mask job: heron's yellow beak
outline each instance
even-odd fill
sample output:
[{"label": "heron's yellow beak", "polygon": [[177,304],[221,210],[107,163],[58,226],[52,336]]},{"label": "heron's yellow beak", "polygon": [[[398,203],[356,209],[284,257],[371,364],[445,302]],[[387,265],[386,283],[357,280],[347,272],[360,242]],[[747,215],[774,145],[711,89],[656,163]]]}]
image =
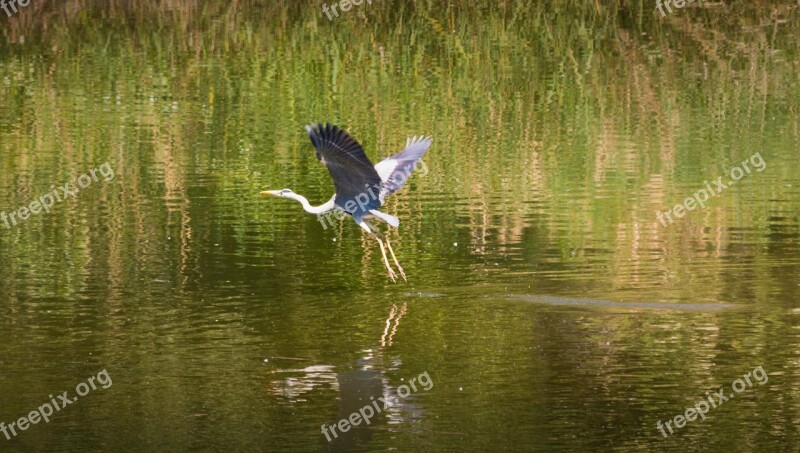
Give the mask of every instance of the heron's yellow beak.
[{"label": "heron's yellow beak", "polygon": [[279,191],[275,190],[267,190],[259,192],[261,195],[265,195],[278,196]]}]

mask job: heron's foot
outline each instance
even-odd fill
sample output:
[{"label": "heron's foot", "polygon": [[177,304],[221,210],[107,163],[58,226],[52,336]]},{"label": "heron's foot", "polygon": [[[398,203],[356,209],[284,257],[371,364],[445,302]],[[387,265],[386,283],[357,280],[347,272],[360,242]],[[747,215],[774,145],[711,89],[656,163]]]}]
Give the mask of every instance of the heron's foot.
[{"label": "heron's foot", "polygon": [[398,262],[397,266],[398,270],[404,281],[405,282],[407,282],[406,274],[405,273],[402,267],[401,267]]},{"label": "heron's foot", "polygon": [[396,283],[396,280],[397,276],[393,269],[391,267],[387,266],[388,275],[391,280],[395,283]]}]

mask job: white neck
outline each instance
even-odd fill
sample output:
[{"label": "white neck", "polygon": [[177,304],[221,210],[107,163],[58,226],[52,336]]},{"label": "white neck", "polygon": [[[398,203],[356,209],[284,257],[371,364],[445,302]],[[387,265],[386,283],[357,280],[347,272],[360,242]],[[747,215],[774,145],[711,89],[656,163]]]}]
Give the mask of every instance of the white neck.
[{"label": "white neck", "polygon": [[312,206],[307,199],[303,196],[295,193],[290,194],[285,197],[293,199],[301,203],[305,211],[312,214],[321,214],[330,211],[334,208],[334,204],[335,196],[334,196],[327,202],[321,205],[317,206]]}]

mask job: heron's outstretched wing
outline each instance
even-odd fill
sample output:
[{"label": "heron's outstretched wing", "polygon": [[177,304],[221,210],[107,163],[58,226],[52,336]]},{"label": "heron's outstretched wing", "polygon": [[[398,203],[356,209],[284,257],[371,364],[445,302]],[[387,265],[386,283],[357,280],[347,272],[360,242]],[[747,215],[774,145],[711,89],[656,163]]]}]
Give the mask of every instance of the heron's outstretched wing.
[{"label": "heron's outstretched wing", "polygon": [[[306,130],[316,150],[317,158],[325,164],[331,174],[336,192],[334,203],[352,214],[358,219],[370,210],[381,206],[381,202],[378,196],[382,181],[377,172],[363,150],[360,144],[337,126],[329,124],[324,125],[320,124],[306,126]],[[354,209],[347,209],[355,204]]]},{"label": "heron's outstretched wing", "polygon": [[432,138],[423,136],[417,137],[407,139],[406,149],[378,163],[374,167],[383,183],[379,199],[383,202],[384,198],[400,189],[405,183],[415,168],[416,164],[424,155],[432,143]]}]

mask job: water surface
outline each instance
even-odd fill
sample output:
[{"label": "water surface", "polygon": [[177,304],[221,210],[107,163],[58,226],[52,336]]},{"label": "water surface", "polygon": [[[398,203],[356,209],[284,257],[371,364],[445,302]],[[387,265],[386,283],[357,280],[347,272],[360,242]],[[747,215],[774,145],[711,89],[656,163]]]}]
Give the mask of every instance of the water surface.
[{"label": "water surface", "polygon": [[[8,228],[0,222],[0,420],[8,424],[105,369],[113,380],[8,441],[0,434],[2,451],[241,451],[396,450],[404,451],[791,450],[800,432],[800,330],[800,133],[796,6],[740,4],[713,8],[686,8],[663,18],[648,4],[622,2],[616,6],[519,3],[483,6],[363,5],[329,22],[315,3],[169,2],[156,7],[123,1],[34,3],[3,23],[0,78],[0,211],[10,213],[107,162],[115,177],[100,178],[50,210]],[[409,136],[429,133],[435,141],[425,159],[427,174],[419,173],[384,206],[402,225],[388,234],[410,281],[394,285],[385,275],[378,246],[349,219],[326,230],[296,202],[258,196],[259,190],[290,188],[319,205],[331,196],[332,184],[302,128],[311,121],[331,121],[349,130],[375,161],[400,150]],[[770,377],[665,438],[656,427],[760,365]],[[656,217],[757,153],[767,164],[666,227]],[[321,431],[382,396],[395,400],[373,420],[328,442]],[[425,372],[433,385],[398,399],[400,388]]]}]

